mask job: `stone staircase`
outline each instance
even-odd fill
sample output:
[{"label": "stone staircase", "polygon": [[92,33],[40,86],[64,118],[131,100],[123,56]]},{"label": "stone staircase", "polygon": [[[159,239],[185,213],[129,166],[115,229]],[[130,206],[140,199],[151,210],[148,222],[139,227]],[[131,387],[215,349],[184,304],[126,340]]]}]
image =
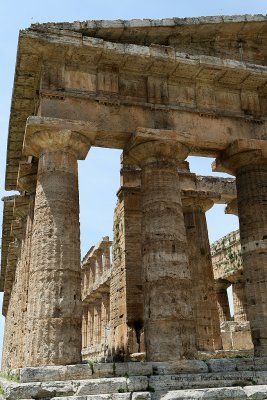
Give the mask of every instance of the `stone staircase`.
[{"label": "stone staircase", "polygon": [[[144,362],[106,363],[93,363],[63,366],[53,366],[29,368],[24,368],[14,371],[7,377],[1,376],[0,381],[2,398],[9,400],[27,400],[34,399],[42,400],[146,400],[215,399],[234,399],[238,400],[253,399],[262,400],[267,398],[267,358],[234,358],[230,359],[211,359],[206,361],[194,360],[187,360],[169,363]],[[14,381],[15,377],[18,381]]]}]

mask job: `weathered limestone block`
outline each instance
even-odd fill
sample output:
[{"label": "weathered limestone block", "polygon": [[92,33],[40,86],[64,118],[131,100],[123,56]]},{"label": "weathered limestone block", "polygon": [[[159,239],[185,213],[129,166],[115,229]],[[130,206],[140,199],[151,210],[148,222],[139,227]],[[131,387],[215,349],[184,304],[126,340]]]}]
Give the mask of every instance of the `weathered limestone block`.
[{"label": "weathered limestone block", "polygon": [[127,392],[127,382],[126,378],[103,378],[101,379],[97,379],[86,382],[80,382],[79,387],[76,393],[78,395],[93,395],[101,393],[105,394],[112,393],[117,393],[121,391]]},{"label": "weathered limestone block", "polygon": [[223,345],[223,349],[225,350],[252,351],[253,355],[253,345],[251,337],[250,323],[247,321],[225,321],[221,323],[221,333]]},{"label": "weathered limestone block", "polygon": [[160,362],[153,362],[153,371],[155,375],[167,375],[183,373],[199,373],[208,372],[208,368],[207,364],[203,361],[199,360],[181,360],[178,362],[170,362],[166,363]]},{"label": "weathered limestone block", "polygon": [[267,202],[266,204],[267,192],[266,182],[267,176],[267,146],[266,141],[241,139],[232,143],[221,155],[216,161],[213,169],[227,171],[236,176],[238,210],[240,226],[240,234],[244,274],[244,279],[246,283],[246,290],[248,318],[250,322],[253,342],[255,351],[255,355],[267,355],[267,316],[266,312],[267,302],[267,293],[266,289],[267,281],[267,236],[266,232],[267,216]]},{"label": "weathered limestone block", "polygon": [[141,203],[143,215],[142,222],[142,266],[144,301],[144,314],[145,340],[147,359],[154,361],[168,361],[193,357],[195,353],[195,328],[191,289],[192,285],[191,273],[186,252],[187,248],[186,237],[181,201],[181,197],[177,164],[183,160],[188,154],[187,148],[176,142],[151,141],[133,146],[128,155],[142,167],[141,177],[142,197]]},{"label": "weathered limestone block", "polygon": [[20,369],[19,377],[21,383],[32,382],[37,382],[56,381],[82,379],[89,379],[92,375],[92,370],[89,364],[76,364],[78,365],[56,366],[34,367],[24,368]]},{"label": "weathered limestone block", "polygon": [[205,212],[213,205],[212,196],[215,197],[216,195],[209,192],[203,192],[183,191],[183,196],[182,200],[184,217],[188,244],[188,256],[192,271],[193,288],[195,304],[196,324],[196,344],[198,350],[214,351],[222,348],[220,332],[220,323],[218,310],[216,302],[216,297],[213,271]]},{"label": "weathered limestone block", "polygon": [[151,398],[151,393],[147,392],[134,392],[136,393],[132,393],[132,400],[150,400]]},{"label": "weathered limestone block", "polygon": [[222,387],[224,388],[205,389],[183,390],[171,391],[166,394],[162,399],[167,400],[184,400],[188,399],[192,400],[203,399],[218,400],[216,399],[225,400],[230,400],[234,399],[239,400],[245,400],[247,397],[243,388],[239,387],[232,388]]},{"label": "weathered limestone block", "polygon": [[145,376],[129,376],[131,377],[127,378],[127,390],[131,392],[136,391],[146,391],[148,388],[148,378]]},{"label": "weathered limestone block", "polygon": [[38,173],[32,233],[30,275],[29,273],[29,296],[25,364],[29,366],[46,365],[58,365],[79,362],[81,358],[81,285],[80,262],[79,209],[77,159],[85,157],[90,145],[87,138],[81,134],[65,130],[54,131],[47,128],[33,133],[27,130],[25,140],[25,153],[39,157]]},{"label": "weathered limestone block", "polygon": [[148,376],[153,374],[153,370],[152,363],[146,362],[126,362],[122,363],[115,363],[115,375],[118,376],[126,376],[124,375],[133,376],[139,376],[146,375]]}]

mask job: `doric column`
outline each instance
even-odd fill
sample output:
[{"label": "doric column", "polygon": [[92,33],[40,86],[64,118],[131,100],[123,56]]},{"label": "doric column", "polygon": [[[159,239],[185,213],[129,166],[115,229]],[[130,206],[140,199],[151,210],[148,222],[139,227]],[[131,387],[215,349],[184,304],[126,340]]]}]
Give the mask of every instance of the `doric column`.
[{"label": "doric column", "polygon": [[3,347],[2,364],[2,370],[4,371],[19,367],[20,351],[18,335],[20,335],[21,325],[21,311],[19,306],[20,296],[20,288],[21,284],[18,272],[19,268],[18,267],[21,249],[21,244],[17,241],[9,243],[6,270],[6,275],[4,291],[4,305],[7,309]]},{"label": "doric column", "polygon": [[237,281],[232,284],[233,297],[234,315],[234,320],[237,321],[246,321],[248,320],[247,311],[247,303],[245,289],[245,285],[243,279]]},{"label": "doric column", "polygon": [[221,279],[219,279],[215,281],[215,288],[217,301],[217,305],[218,309],[220,322],[229,321],[231,319],[229,303],[227,292],[227,287],[231,285],[228,281]]},{"label": "doric column", "polygon": [[118,202],[114,213],[113,238],[113,245],[112,249],[113,255],[110,288],[110,322],[111,326],[110,335],[110,349],[114,358],[119,360],[123,359],[132,353],[145,351],[141,338],[143,331],[143,313],[144,315],[142,280],[141,274],[142,268],[141,243],[141,223],[142,217],[140,201],[141,193],[141,170],[137,165],[131,164],[127,164],[127,157],[121,157],[120,181],[121,185],[117,194],[118,198]]},{"label": "doric column", "polygon": [[132,147],[128,154],[133,159],[142,167],[141,178],[142,198],[141,202],[143,215],[142,222],[142,265],[144,304],[144,323],[147,360],[156,361],[168,361],[194,357],[195,351],[195,323],[192,290],[192,281],[187,254],[187,242],[182,209],[180,188],[177,164],[186,158],[188,151],[186,147],[176,142],[156,140],[139,144]]},{"label": "doric column", "polygon": [[259,140],[248,140],[244,139],[233,142],[221,155],[216,161],[213,169],[234,174],[236,177],[238,210],[240,227],[240,234],[242,254],[247,301],[248,317],[250,322],[255,353],[258,356],[267,356],[267,315],[266,311],[267,305],[267,200],[267,142]]},{"label": "doric column", "polygon": [[29,286],[26,366],[47,365],[56,365],[80,362],[81,358],[81,326],[82,318],[81,295],[80,243],[79,222],[79,205],[77,159],[84,159],[88,151],[90,145],[87,138],[82,134],[64,129],[55,131],[40,127],[40,131],[27,129],[24,144],[24,153],[39,157],[32,240]]},{"label": "doric column", "polygon": [[108,343],[108,334],[109,314],[109,304],[110,298],[109,293],[102,293],[102,295],[101,302],[102,300],[101,309],[101,343],[103,343],[105,347],[104,350],[106,350],[106,347]]},{"label": "doric column", "polygon": [[94,305],[91,303],[89,303],[88,306],[88,347],[93,346],[94,342]]},{"label": "doric column", "polygon": [[101,298],[96,298],[94,302],[94,334],[93,332],[94,340],[93,338],[94,345],[99,345],[101,342]]},{"label": "doric column", "polygon": [[196,344],[198,350],[214,351],[222,348],[220,329],[220,323],[216,299],[214,276],[213,271],[205,212],[214,205],[212,199],[217,194],[208,192],[182,191],[182,200],[184,217],[187,237],[189,262],[191,266],[193,285],[193,293],[195,302],[196,324]]},{"label": "doric column", "polygon": [[88,344],[87,342],[88,336],[87,329],[88,331],[88,308],[87,304],[83,304],[82,321],[82,347],[83,349],[87,348]]}]

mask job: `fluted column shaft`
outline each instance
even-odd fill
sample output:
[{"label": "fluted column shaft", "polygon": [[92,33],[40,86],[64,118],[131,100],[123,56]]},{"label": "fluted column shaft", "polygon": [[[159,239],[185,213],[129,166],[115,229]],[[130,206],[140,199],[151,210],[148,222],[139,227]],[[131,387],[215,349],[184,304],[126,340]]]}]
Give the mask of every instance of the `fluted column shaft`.
[{"label": "fluted column shaft", "polygon": [[85,157],[89,147],[87,138],[80,134],[66,130],[59,131],[41,130],[34,133],[26,132],[25,146],[28,153],[39,156],[31,250],[31,258],[29,280],[29,290],[26,366],[49,365],[61,365],[80,362],[82,341],[81,329],[82,317],[81,291],[79,211],[78,176],[77,159]]},{"label": "fluted column shaft", "polygon": [[248,318],[250,323],[255,356],[267,356],[267,236],[267,142],[264,140],[250,139],[240,139],[232,143],[219,157],[214,164],[214,169],[231,173],[236,176],[237,196],[237,200],[240,230],[241,251],[243,263],[245,288],[246,290]]},{"label": "fluted column shaft", "polygon": [[94,343],[94,305],[90,303],[88,306],[88,346],[92,346]]},{"label": "fluted column shaft", "polygon": [[183,214],[182,209],[179,179],[177,168],[177,163],[185,158],[188,150],[176,143],[166,143],[154,141],[141,144],[132,149],[129,154],[140,163],[142,170],[141,176],[142,198],[141,203],[143,216],[142,221],[142,258],[144,305],[144,325],[147,360],[158,361],[169,361],[193,357],[195,352],[195,325],[193,309],[191,272],[189,266],[186,250],[187,246]]},{"label": "fluted column shaft", "polygon": [[192,269],[192,274],[196,319],[196,342],[198,350],[214,351],[222,348],[220,329],[220,323],[216,299],[216,295],[214,285],[214,279],[206,219],[205,210],[214,203],[208,204],[209,200],[191,199],[185,199],[183,203],[184,205],[184,216],[187,236],[189,261]]},{"label": "fluted column shaft", "polygon": [[240,228],[240,234],[246,291],[248,315],[251,326],[252,336],[256,355],[267,355],[267,254],[267,163],[264,165],[252,165],[243,167],[238,170],[236,176],[238,205]]},{"label": "fluted column shaft", "polygon": [[232,284],[233,296],[234,316],[234,320],[237,321],[246,321],[248,320],[247,311],[247,303],[245,289],[245,285],[243,279],[241,280],[243,281],[237,281]]}]

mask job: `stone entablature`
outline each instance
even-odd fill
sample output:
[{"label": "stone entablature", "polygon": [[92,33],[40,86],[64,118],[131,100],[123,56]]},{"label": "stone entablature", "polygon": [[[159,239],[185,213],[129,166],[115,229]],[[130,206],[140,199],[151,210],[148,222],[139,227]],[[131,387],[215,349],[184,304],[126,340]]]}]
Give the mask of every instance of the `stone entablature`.
[{"label": "stone entablature", "polygon": [[[127,108],[128,102],[133,108],[137,105],[150,109],[152,105],[161,115],[161,110],[167,111],[184,110],[203,112],[205,117],[214,117],[220,115],[230,125],[228,129],[235,130],[235,123],[223,117],[233,115],[264,123],[266,92],[264,88],[266,81],[265,54],[263,45],[266,16],[240,17],[217,17],[193,19],[140,20],[107,22],[92,21],[70,24],[38,24],[25,31],[21,31],[18,53],[17,73],[14,86],[9,137],[6,183],[6,189],[15,189],[19,158],[23,141],[25,122],[30,115],[34,115],[40,101],[39,114],[48,117],[65,118],[66,114],[72,120],[71,106],[79,99],[88,108],[88,102],[96,101],[103,111],[106,104],[115,109]],[[118,136],[108,147],[115,145],[123,148],[121,140]],[[82,108],[74,119],[87,119]],[[179,129],[187,133],[187,128],[183,126],[179,117]],[[132,132],[136,129],[129,120],[128,131]],[[102,59],[99,66],[91,61],[96,60],[95,56]],[[250,127],[242,126],[250,138]],[[44,65],[44,73],[40,77],[40,67]],[[256,136],[261,137],[261,128],[257,129]],[[101,145],[101,138],[97,138],[95,145]],[[41,99],[35,93],[41,89]],[[110,130],[113,124],[106,120]],[[146,127],[152,127],[147,119]],[[252,37],[257,37],[257,43]],[[173,73],[173,79],[169,78]],[[197,84],[193,81],[197,78]]]}]

